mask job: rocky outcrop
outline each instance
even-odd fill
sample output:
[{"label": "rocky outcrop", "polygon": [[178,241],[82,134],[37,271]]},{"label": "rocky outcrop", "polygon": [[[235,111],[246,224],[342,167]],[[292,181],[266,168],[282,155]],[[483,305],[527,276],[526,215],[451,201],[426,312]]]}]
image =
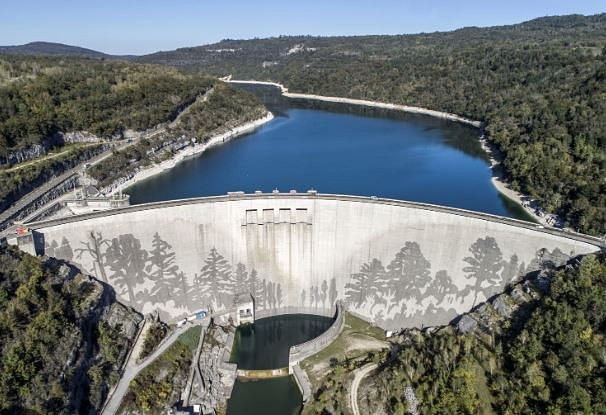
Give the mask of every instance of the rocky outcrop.
[{"label": "rocky outcrop", "polygon": [[232,327],[224,328],[220,326],[213,326],[205,333],[199,362],[193,362],[198,365],[191,392],[190,403],[198,403],[202,405],[202,413],[214,413],[221,408],[226,408],[227,402],[231,394],[236,378],[237,365],[228,362],[233,342],[234,333]]},{"label": "rocky outcrop", "polygon": [[5,156],[0,156],[0,166],[10,164],[16,164],[41,157],[47,154],[51,149],[63,146],[67,144],[88,143],[95,143],[105,141],[112,141],[127,138],[135,138],[142,133],[129,130],[129,131],[108,137],[99,137],[86,131],[66,132],[68,133],[58,132],[42,141],[40,144],[33,144],[25,148],[14,150]]},{"label": "rocky outcrop", "polygon": [[40,144],[35,144],[23,149],[19,149],[14,151],[10,153],[6,156],[0,156],[0,166],[8,164],[15,164],[43,156],[47,154],[49,150],[53,147],[53,139],[44,142]]}]

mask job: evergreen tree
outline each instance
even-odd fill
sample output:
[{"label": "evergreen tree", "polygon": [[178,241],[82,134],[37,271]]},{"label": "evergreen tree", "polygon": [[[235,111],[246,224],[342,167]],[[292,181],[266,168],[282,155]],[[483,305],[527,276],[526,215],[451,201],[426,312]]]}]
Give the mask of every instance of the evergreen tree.
[{"label": "evergreen tree", "polygon": [[231,278],[231,268],[227,260],[213,247],[210,252],[201,270],[196,282],[202,294],[209,298],[209,301],[213,302],[216,306],[230,305],[229,298],[230,290],[232,289]]},{"label": "evergreen tree", "polygon": [[179,268],[176,262],[176,256],[169,243],[161,239],[157,232],[153,235],[152,246],[152,250],[150,251],[149,262],[146,269],[150,279],[154,281],[154,285],[151,291],[149,299],[155,303],[161,303],[166,304],[171,298],[176,304],[172,291],[179,286]]},{"label": "evergreen tree", "polygon": [[235,292],[243,292],[249,288],[249,278],[248,273],[244,264],[240,263],[236,264],[236,269],[233,275],[233,283]]}]

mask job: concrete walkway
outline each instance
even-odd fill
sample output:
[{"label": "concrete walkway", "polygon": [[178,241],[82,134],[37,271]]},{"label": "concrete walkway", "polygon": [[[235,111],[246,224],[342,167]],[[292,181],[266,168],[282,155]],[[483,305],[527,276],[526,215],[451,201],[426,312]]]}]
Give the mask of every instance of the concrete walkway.
[{"label": "concrete walkway", "polygon": [[136,377],[138,373],[144,369],[169,348],[177,339],[180,335],[196,325],[200,325],[208,318],[193,324],[187,324],[175,330],[169,337],[165,339],[155,351],[143,361],[136,365],[136,356],[133,356],[127,364],[116,388],[101,413],[111,415],[117,413],[123,398],[128,390],[131,381]]},{"label": "concrete walkway", "polygon": [[376,369],[378,365],[374,363],[369,363],[361,368],[356,370],[352,383],[350,391],[350,402],[352,410],[353,415],[360,415],[358,404],[358,399],[357,394],[359,385],[361,381],[367,374]]}]

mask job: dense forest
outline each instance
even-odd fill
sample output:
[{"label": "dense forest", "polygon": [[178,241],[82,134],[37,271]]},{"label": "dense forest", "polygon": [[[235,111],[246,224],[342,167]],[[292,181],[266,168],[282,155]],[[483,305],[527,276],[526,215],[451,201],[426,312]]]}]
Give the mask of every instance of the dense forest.
[{"label": "dense forest", "polygon": [[[391,352],[368,357],[381,365],[362,385],[360,402],[366,413],[403,415],[409,406],[403,391],[406,386],[412,387],[419,402],[418,411],[423,414],[600,414],[606,411],[606,257],[602,254],[586,256],[576,263],[530,279],[509,289],[502,303],[482,306],[472,316],[481,323],[476,330],[463,333],[450,325],[434,331],[405,330],[395,342]],[[333,369],[322,386],[315,394],[315,401],[310,406],[311,414],[340,413],[349,393],[342,374],[356,367],[353,361],[332,361]]]},{"label": "dense forest", "polygon": [[161,162],[171,157],[185,145],[189,145],[192,141],[199,143],[205,142],[212,136],[226,131],[231,128],[262,117],[267,110],[255,96],[248,92],[217,82],[208,95],[192,104],[178,119],[167,128],[165,132],[153,138],[140,140],[136,143],[120,151],[116,151],[102,163],[96,164],[87,171],[102,186],[106,186],[120,179],[131,177],[137,170],[155,163]]},{"label": "dense forest", "polygon": [[89,277],[83,276],[69,267],[50,259],[46,261],[8,248],[0,248],[0,414],[28,413],[50,414],[99,412],[110,386],[118,380],[120,367],[131,345],[142,317],[115,301],[112,289]]},{"label": "dense forest", "polygon": [[214,81],[201,75],[185,75],[174,69],[161,66],[132,64],[121,62],[87,59],[13,56],[0,56],[0,157],[5,157],[15,150],[24,149],[37,144],[45,144],[58,132],[86,131],[102,138],[120,136],[127,129],[144,130],[175,118],[178,112],[191,103],[201,94],[210,89]]},{"label": "dense forest", "polygon": [[585,17],[577,15],[541,18],[517,25],[482,28],[466,28],[450,32],[394,36],[331,37],[282,37],[242,41],[226,40],[216,44],[138,57],[138,61],[199,68],[218,76],[233,75],[234,79],[274,80],[285,84],[290,91],[369,99],[420,106],[450,112],[483,121],[489,138],[500,148],[504,157],[504,169],[512,186],[538,200],[543,207],[564,217],[568,225],[585,232],[600,235],[606,233],[606,84],[606,14]]}]

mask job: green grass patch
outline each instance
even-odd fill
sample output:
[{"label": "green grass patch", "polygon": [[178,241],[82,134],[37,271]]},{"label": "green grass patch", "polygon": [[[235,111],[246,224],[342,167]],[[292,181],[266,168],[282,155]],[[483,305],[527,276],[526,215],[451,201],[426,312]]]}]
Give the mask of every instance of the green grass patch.
[{"label": "green grass patch", "polygon": [[197,326],[191,328],[184,333],[179,336],[177,341],[181,344],[192,350],[192,351],[196,349],[201,335],[202,330],[201,326],[197,325]]},{"label": "green grass patch", "polygon": [[374,340],[385,341],[384,331],[380,328],[372,325],[366,321],[351,314],[346,312],[344,327],[340,335],[329,345],[319,352],[301,362],[301,367],[307,371],[310,376],[310,380],[315,384],[322,379],[316,379],[312,369],[315,366],[324,366],[328,367],[334,360],[342,361],[346,359],[353,360],[368,354],[369,350],[364,348],[360,349],[350,346],[357,341],[365,341]]}]

